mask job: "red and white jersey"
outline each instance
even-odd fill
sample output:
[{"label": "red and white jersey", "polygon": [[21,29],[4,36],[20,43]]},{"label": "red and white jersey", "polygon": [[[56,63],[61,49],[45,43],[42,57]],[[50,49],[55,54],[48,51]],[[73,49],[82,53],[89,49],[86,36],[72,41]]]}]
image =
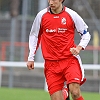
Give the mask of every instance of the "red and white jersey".
[{"label": "red and white jersey", "polygon": [[64,7],[63,11],[61,13],[57,14],[53,14],[51,13],[49,8],[46,8],[38,13],[33,23],[29,38],[29,47],[30,51],[28,59],[28,61],[33,61],[34,59],[35,54],[37,49],[39,45],[40,42],[41,44],[42,52],[44,59],[53,60],[59,60],[67,58],[72,55],[70,51],[70,47],[71,48],[76,46],[74,40],[75,32],[75,28],[79,34],[80,32],[81,39],[79,45],[83,47],[84,50],[90,39],[90,35],[88,31],[87,33],[87,29],[88,27],[81,17],[74,11],[66,7]]}]

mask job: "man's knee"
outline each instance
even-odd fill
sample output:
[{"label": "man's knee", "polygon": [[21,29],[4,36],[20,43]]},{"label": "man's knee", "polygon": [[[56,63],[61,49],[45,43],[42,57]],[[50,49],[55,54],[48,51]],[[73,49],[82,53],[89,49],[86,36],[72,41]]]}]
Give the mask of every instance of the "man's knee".
[{"label": "man's knee", "polygon": [[61,90],[59,91],[58,91],[52,94],[51,96],[51,100],[64,100],[64,98]]},{"label": "man's knee", "polygon": [[81,96],[80,87],[81,86],[77,83],[73,83],[69,84],[69,89],[71,94],[73,98],[77,98]]}]

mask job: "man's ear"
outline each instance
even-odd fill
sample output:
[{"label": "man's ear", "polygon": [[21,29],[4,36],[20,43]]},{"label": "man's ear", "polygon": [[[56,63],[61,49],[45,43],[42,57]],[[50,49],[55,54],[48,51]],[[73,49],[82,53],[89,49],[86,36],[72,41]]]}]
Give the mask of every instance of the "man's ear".
[{"label": "man's ear", "polygon": [[62,4],[64,1],[66,0],[62,0]]}]

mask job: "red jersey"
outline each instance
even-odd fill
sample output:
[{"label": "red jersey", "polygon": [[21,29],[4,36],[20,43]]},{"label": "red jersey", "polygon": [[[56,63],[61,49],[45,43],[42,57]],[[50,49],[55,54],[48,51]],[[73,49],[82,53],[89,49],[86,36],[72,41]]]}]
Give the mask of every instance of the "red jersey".
[{"label": "red jersey", "polygon": [[[75,35],[75,28],[79,32],[82,38],[79,44],[81,46],[84,48],[86,47],[89,41],[90,37],[89,33],[87,31],[88,26],[85,23],[81,17],[74,11],[66,7],[64,7],[63,11],[61,13],[57,14],[53,14],[51,13],[49,8],[47,8],[39,12],[36,17],[33,23],[32,28],[30,33],[29,42],[30,53],[28,59],[29,60],[31,61],[34,60],[35,53],[40,42],[41,44],[42,52],[44,59],[53,60],[60,60],[66,58],[67,58],[72,55],[70,51],[70,48],[75,47],[74,37]],[[83,40],[84,37],[84,42]]]}]

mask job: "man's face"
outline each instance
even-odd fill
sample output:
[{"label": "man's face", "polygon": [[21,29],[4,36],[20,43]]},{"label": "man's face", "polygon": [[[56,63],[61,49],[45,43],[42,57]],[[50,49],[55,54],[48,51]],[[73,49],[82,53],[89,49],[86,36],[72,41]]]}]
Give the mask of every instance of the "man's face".
[{"label": "man's face", "polygon": [[53,10],[57,10],[60,6],[61,5],[63,0],[48,0],[49,5],[52,11]]}]

